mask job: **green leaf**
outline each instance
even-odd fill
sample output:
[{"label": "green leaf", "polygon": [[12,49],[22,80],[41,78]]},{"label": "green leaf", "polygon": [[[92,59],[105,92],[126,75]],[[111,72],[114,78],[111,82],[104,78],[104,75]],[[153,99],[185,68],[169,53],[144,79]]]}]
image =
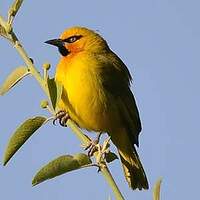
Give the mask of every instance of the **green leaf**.
[{"label": "green leaf", "polygon": [[78,162],[79,166],[80,167],[81,167],[85,165],[91,164],[92,162],[89,156],[83,153],[80,153],[76,154],[72,157]]},{"label": "green leaf", "polygon": [[46,180],[51,179],[55,177],[74,170],[80,169],[80,168],[92,163],[92,162],[89,157],[86,154],[80,153],[73,156],[69,155],[65,155],[61,156],[50,162],[39,170],[33,179],[32,184],[34,186]]},{"label": "green leaf", "polygon": [[8,16],[10,17],[11,16],[15,16],[21,6],[21,5],[23,2],[23,0],[15,0],[13,4],[11,6],[8,12]]},{"label": "green leaf", "polygon": [[153,200],[160,200],[160,191],[162,179],[161,177],[160,180],[159,178],[154,186],[153,191]]},{"label": "green leaf", "polygon": [[105,153],[105,156],[106,162],[110,163],[111,162],[119,158],[118,157],[115,153],[109,151],[108,153]]},{"label": "green leaf", "polygon": [[28,139],[33,133],[43,125],[46,120],[46,118],[44,117],[38,116],[27,120],[19,126],[11,137],[9,141],[6,149],[4,155],[4,159],[3,161],[4,167],[12,157],[19,149]]},{"label": "green leaf", "polygon": [[61,98],[62,94],[62,89],[63,89],[62,85],[58,82],[56,82],[54,78],[50,79],[48,77],[47,81],[49,92],[52,105],[54,109],[55,109],[57,105]]},{"label": "green leaf", "polygon": [[7,92],[16,84],[24,77],[29,74],[29,72],[27,68],[27,67],[22,66],[15,69],[15,70],[11,72],[4,82],[2,86],[0,88],[0,95],[4,95]]},{"label": "green leaf", "polygon": [[6,35],[6,31],[0,24],[0,35],[5,37],[7,34]]},{"label": "green leaf", "polygon": [[54,107],[56,107],[58,103],[61,99],[62,95],[63,87],[59,82],[56,82],[57,92],[56,106]]}]

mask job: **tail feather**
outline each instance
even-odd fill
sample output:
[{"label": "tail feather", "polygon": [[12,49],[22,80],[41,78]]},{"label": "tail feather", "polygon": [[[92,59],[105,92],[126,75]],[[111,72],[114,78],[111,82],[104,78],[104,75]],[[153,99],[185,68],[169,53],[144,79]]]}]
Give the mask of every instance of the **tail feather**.
[{"label": "tail feather", "polygon": [[117,135],[116,132],[111,132],[114,134],[109,133],[113,142],[116,146],[118,150],[122,164],[123,169],[124,171],[125,177],[129,185],[132,189],[136,189],[138,188],[140,190],[149,188],[147,178],[141,162],[136,150],[134,146],[132,146],[132,144],[125,130],[126,129],[122,129]]},{"label": "tail feather", "polygon": [[124,171],[125,177],[129,185],[132,189],[136,189],[138,188],[140,190],[149,188],[148,183],[145,172],[141,163],[138,155],[135,148],[134,147],[133,152],[130,153],[132,154],[126,155],[119,149],[118,150],[121,160],[123,169]]}]

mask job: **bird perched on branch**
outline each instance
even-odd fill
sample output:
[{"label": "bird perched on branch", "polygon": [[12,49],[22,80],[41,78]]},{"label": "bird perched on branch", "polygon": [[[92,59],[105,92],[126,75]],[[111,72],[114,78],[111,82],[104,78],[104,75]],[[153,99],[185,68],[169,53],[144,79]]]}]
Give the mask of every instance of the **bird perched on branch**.
[{"label": "bird perched on branch", "polygon": [[80,127],[90,131],[101,132],[107,132],[111,139],[118,149],[126,179],[129,185],[133,189],[148,189],[148,182],[143,168],[135,147],[139,145],[138,138],[141,128],[141,124],[138,111],[134,97],[130,89],[131,75],[127,68],[120,58],[113,52],[112,52],[107,43],[100,35],[93,31],[83,27],[73,27],[66,30],[61,34],[60,38],[47,41],[46,43],[57,46],[60,53],[61,57],[56,69],[55,80],[62,84],[64,90],[58,108],[68,113],[71,119]]}]

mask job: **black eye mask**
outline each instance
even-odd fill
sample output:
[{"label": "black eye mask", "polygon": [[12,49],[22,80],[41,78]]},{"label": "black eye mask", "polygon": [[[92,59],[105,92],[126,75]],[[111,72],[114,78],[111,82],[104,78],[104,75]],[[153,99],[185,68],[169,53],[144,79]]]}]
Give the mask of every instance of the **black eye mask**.
[{"label": "black eye mask", "polygon": [[67,56],[70,52],[69,53],[68,48],[67,50],[65,46],[59,46],[58,49],[61,55],[63,56]]},{"label": "black eye mask", "polygon": [[78,40],[82,37],[84,36],[80,35],[73,35],[75,36],[68,37],[68,38],[63,40],[63,42],[72,43],[76,42]]}]

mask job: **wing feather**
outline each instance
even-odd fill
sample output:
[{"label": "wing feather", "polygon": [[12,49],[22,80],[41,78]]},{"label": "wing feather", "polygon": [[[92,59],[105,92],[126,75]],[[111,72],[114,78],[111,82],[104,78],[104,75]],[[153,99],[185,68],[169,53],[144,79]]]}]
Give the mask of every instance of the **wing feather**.
[{"label": "wing feather", "polygon": [[110,93],[115,99],[117,103],[117,107],[119,110],[120,116],[123,124],[124,124],[128,134],[132,143],[132,145],[136,144],[137,146],[139,145],[138,140],[138,136],[141,130],[141,123],[138,110],[137,108],[135,99],[130,89],[130,83],[132,79],[132,78],[128,69],[124,63],[122,61],[117,55],[113,53],[108,53],[110,54],[103,55],[99,55],[98,60],[99,58],[99,63],[101,63],[100,68],[100,77],[102,78],[102,82],[104,89]]}]

